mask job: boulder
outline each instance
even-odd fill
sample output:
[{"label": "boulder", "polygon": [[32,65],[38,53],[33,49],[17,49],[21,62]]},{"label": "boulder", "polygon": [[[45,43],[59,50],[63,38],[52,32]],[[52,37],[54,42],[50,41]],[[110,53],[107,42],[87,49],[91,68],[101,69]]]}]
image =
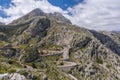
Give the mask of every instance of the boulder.
[{"label": "boulder", "polygon": [[28,80],[24,77],[26,76],[21,75],[18,73],[13,73],[9,75],[9,80]]}]

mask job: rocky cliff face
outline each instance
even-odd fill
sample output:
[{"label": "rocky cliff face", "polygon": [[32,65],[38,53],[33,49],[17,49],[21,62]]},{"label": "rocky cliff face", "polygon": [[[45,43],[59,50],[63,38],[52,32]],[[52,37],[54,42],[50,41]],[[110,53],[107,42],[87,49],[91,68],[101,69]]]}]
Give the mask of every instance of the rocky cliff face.
[{"label": "rocky cliff face", "polygon": [[55,13],[51,14],[45,13],[38,9],[36,9],[24,16],[12,22],[11,24],[7,25],[1,25],[0,28],[0,63],[1,61],[0,69],[0,73],[13,73],[17,72],[22,75],[29,79],[29,74],[34,76],[34,80],[40,80],[44,78],[52,80],[71,80],[75,79],[82,80],[82,79],[89,80],[97,79],[98,80],[119,80],[120,78],[120,37],[118,34],[110,32],[98,32],[90,30],[85,29],[77,26],[72,25],[71,22],[60,14],[59,13]]}]

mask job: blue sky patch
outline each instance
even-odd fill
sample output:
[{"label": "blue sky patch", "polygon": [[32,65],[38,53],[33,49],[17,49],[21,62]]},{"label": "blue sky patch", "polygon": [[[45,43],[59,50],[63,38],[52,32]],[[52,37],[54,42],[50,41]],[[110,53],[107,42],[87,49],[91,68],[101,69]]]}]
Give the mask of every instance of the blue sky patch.
[{"label": "blue sky patch", "polygon": [[48,3],[49,1],[52,5],[57,6],[63,9],[64,10],[65,10],[69,7],[73,7],[73,6],[78,4],[79,3],[84,1],[82,0],[48,0]]},{"label": "blue sky patch", "polygon": [[9,5],[11,2],[11,0],[1,0],[0,2],[0,6],[5,7],[5,8],[9,7]]}]

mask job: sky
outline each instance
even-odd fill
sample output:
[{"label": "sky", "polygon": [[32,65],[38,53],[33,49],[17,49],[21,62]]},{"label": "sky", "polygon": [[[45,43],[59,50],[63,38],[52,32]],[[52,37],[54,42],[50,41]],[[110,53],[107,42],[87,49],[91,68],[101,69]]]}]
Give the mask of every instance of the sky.
[{"label": "sky", "polygon": [[77,26],[88,28],[88,29],[101,30],[111,31],[115,30],[120,31],[120,0],[0,0],[0,22],[6,23],[7,24],[18,18],[19,18],[33,10],[37,8],[39,8],[45,12],[48,13],[58,12],[62,14],[71,21],[74,25],[79,25]]}]

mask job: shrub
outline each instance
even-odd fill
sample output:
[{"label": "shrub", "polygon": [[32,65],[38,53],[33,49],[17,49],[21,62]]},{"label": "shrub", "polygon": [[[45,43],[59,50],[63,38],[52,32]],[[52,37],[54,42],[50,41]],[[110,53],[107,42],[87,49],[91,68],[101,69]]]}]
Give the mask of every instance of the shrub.
[{"label": "shrub", "polygon": [[100,64],[103,64],[103,60],[101,59],[97,59],[96,62]]},{"label": "shrub", "polygon": [[22,75],[24,75],[26,77],[28,74],[29,73],[23,70],[22,69],[19,73]]},{"label": "shrub", "polygon": [[7,67],[5,65],[4,66],[0,60],[0,74],[8,73],[7,72]]},{"label": "shrub", "polygon": [[8,70],[8,73],[15,73],[16,71],[17,70],[12,68]]},{"label": "shrub", "polygon": [[6,69],[1,67],[0,65],[0,74],[2,74],[6,72]]},{"label": "shrub", "polygon": [[109,69],[112,67],[110,66],[112,65],[108,64],[105,66]]},{"label": "shrub", "polygon": [[48,44],[47,44],[42,48],[44,49],[55,50],[59,50],[63,49],[63,47],[58,45]]},{"label": "shrub", "polygon": [[64,62],[60,62],[59,65],[64,65]]}]

